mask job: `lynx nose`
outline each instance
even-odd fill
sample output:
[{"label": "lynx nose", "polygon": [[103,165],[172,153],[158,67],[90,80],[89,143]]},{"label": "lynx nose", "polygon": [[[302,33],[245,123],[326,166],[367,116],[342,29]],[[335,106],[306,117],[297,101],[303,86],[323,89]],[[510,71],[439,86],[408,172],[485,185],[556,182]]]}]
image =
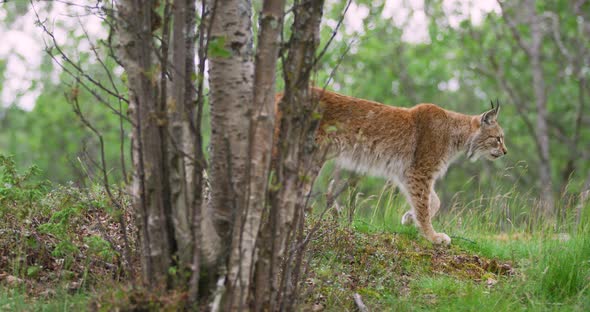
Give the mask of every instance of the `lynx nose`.
[{"label": "lynx nose", "polygon": [[508,152],[506,148],[504,147],[503,146],[502,150],[505,156],[506,155],[507,155]]}]

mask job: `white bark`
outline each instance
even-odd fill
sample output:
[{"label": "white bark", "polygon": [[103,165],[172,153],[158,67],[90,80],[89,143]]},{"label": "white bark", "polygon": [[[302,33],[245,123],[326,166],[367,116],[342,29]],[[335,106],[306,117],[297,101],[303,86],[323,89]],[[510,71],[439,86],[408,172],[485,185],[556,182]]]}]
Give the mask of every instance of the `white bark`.
[{"label": "white bark", "polygon": [[[247,0],[220,0],[213,4],[215,12],[212,21],[209,45],[217,45],[217,50],[223,50],[215,55],[210,54],[209,81],[210,85],[211,123],[212,128],[211,141],[211,165],[210,169],[211,193],[211,203],[217,231],[221,237],[220,256],[230,254],[228,272],[225,308],[245,309],[247,291],[246,286],[249,279],[249,272],[242,270],[240,263],[242,257],[247,257],[241,247],[245,198],[246,194],[246,174],[248,163],[248,144],[250,117],[253,96],[252,91],[254,67],[253,61],[251,23],[251,3]],[[235,242],[232,249],[230,243]]]},{"label": "white bark", "polygon": [[164,186],[161,182],[167,178],[163,174],[164,157],[163,152],[163,138],[158,123],[158,101],[158,88],[153,87],[154,81],[158,82],[157,73],[153,72],[154,63],[152,37],[152,15],[150,2],[137,0],[122,0],[117,3],[118,14],[119,46],[118,53],[127,74],[131,100],[133,104],[130,112],[134,127],[132,135],[134,144],[133,157],[135,166],[133,187],[135,208],[138,215],[136,219],[141,232],[143,279],[152,287],[168,285],[167,273],[171,263],[170,250],[170,229],[167,223],[166,192]]}]

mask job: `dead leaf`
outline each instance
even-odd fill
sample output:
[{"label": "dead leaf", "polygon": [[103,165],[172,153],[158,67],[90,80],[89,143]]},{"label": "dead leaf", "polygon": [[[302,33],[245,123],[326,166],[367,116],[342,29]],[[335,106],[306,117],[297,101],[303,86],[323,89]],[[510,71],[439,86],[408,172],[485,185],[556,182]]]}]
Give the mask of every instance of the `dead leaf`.
[{"label": "dead leaf", "polygon": [[497,284],[498,281],[492,278],[488,278],[486,282],[487,286],[490,287],[495,286],[493,285]]},{"label": "dead leaf", "polygon": [[24,280],[14,276],[10,275],[6,276],[6,282],[10,285],[15,285],[20,284],[24,282]]}]

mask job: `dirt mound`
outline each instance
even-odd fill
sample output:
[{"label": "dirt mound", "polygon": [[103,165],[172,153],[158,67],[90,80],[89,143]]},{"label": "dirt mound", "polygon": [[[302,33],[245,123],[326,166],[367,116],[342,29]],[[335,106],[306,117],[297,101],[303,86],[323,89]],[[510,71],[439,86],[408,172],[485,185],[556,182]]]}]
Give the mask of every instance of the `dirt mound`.
[{"label": "dirt mound", "polygon": [[434,246],[423,239],[416,232],[396,233],[363,233],[348,227],[329,222],[322,226],[318,236],[309,247],[308,277],[305,284],[309,296],[305,298],[304,309],[319,310],[337,302],[352,302],[351,297],[358,293],[378,301],[383,293],[404,297],[410,294],[410,283],[424,277],[437,277],[446,276],[452,279],[482,283],[491,288],[500,278],[514,275],[516,271],[511,262],[497,259],[490,259],[462,250],[454,245],[450,248]]}]

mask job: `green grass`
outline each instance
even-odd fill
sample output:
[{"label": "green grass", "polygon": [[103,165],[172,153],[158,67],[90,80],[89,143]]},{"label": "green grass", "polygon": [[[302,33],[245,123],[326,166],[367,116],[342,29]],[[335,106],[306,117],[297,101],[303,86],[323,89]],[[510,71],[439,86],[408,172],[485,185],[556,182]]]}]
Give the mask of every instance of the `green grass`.
[{"label": "green grass", "polygon": [[32,298],[26,295],[25,289],[17,288],[0,287],[0,311],[83,311],[87,311],[90,298],[89,294],[79,293],[70,294],[64,291],[61,291],[54,294],[47,298]]},{"label": "green grass", "polygon": [[[409,208],[405,199],[390,184],[375,192],[364,182],[351,187],[338,197],[342,211],[317,221],[317,214],[310,215],[308,221],[310,227],[319,222],[319,230],[309,246],[309,254],[300,305],[300,310],[356,311],[353,296],[357,292],[371,311],[590,311],[590,205],[578,208],[574,200],[560,203],[558,216],[545,217],[531,199],[532,195],[502,188],[467,195],[458,194],[435,219],[434,228],[450,235],[453,241],[450,247],[437,247],[424,240],[414,227],[400,225],[401,216]],[[86,190],[65,186],[50,190],[30,179],[37,172],[32,168],[21,175],[14,168],[14,162],[0,157],[0,186],[10,185],[0,190],[0,238],[0,311],[86,311],[92,303],[106,311],[116,307],[160,309],[167,306],[174,310],[182,304],[182,293],[174,293],[161,298],[143,289],[131,290],[121,279],[118,257],[104,240],[87,230],[94,228],[98,219],[116,216],[117,211],[108,211],[109,200],[99,187]],[[116,227],[108,227],[109,236],[122,240]],[[315,205],[320,208],[324,203],[320,200]]]},{"label": "green grass", "polygon": [[[565,207],[567,213],[557,218],[541,216],[528,199],[529,195],[511,192],[488,198],[484,197],[466,204],[454,203],[452,208],[438,216],[434,224],[436,230],[449,234],[454,239],[450,248],[434,247],[420,236],[415,228],[401,225],[400,218],[408,208],[404,198],[387,186],[377,197],[359,199],[354,193],[342,196],[345,205],[351,206],[351,199],[357,200],[355,216],[352,223],[348,223],[346,207],[336,222],[325,222],[322,236],[315,240],[310,250],[313,254],[308,285],[314,295],[304,300],[303,309],[320,306],[328,311],[355,311],[353,294],[358,292],[369,309],[377,311],[590,311],[590,219],[587,205],[581,212],[571,207]],[[510,268],[510,272],[501,271],[498,267]]]},{"label": "green grass", "polygon": [[[502,219],[501,213],[487,210],[480,211],[485,217],[478,219],[465,211],[445,212],[435,221],[435,228],[452,236],[454,241],[450,247],[435,247],[421,237],[414,227],[400,225],[400,217],[407,208],[404,199],[387,189],[380,196],[368,200],[358,197],[357,210],[352,223],[348,224],[348,217],[343,210],[341,218],[322,220],[318,237],[311,243],[309,269],[305,282],[304,296],[301,300],[301,311],[322,307],[326,311],[356,311],[352,295],[356,293],[361,295],[365,304],[373,311],[590,311],[590,232],[587,226],[562,226],[568,232],[556,231],[554,224],[537,222],[535,227],[530,226],[531,222],[523,219],[521,224],[515,224],[506,232],[490,221]],[[59,292],[48,298],[27,296],[22,289],[0,288],[0,310],[21,311],[63,311],[86,310],[92,300],[96,300],[97,294]],[[110,302],[116,300],[107,296],[100,297],[100,289],[96,289],[100,301]],[[380,207],[377,211],[370,210],[377,202]],[[569,238],[563,240],[565,232]]]},{"label": "green grass", "polygon": [[[545,310],[569,310],[586,311],[590,306],[590,293],[588,288],[590,283],[590,239],[582,237],[572,238],[567,242],[534,238],[526,242],[518,241],[499,242],[480,237],[476,243],[458,243],[447,249],[432,247],[412,233],[363,233],[356,229],[355,235],[336,238],[348,241],[354,248],[337,245],[327,247],[327,242],[323,241],[322,246],[330,251],[322,252],[312,262],[312,272],[320,294],[315,300],[330,310],[352,309],[352,294],[356,292],[362,295],[367,305],[377,310],[419,311],[424,310],[454,311],[471,310],[492,311]],[[475,256],[485,261],[509,264],[514,274],[500,274],[475,267],[474,271],[467,265],[448,270],[440,269],[445,266],[455,266],[453,259],[459,257],[468,258]],[[352,283],[343,282],[342,274],[346,275],[345,280],[362,281],[360,287]],[[394,243],[385,243],[383,237],[391,238]]]}]

